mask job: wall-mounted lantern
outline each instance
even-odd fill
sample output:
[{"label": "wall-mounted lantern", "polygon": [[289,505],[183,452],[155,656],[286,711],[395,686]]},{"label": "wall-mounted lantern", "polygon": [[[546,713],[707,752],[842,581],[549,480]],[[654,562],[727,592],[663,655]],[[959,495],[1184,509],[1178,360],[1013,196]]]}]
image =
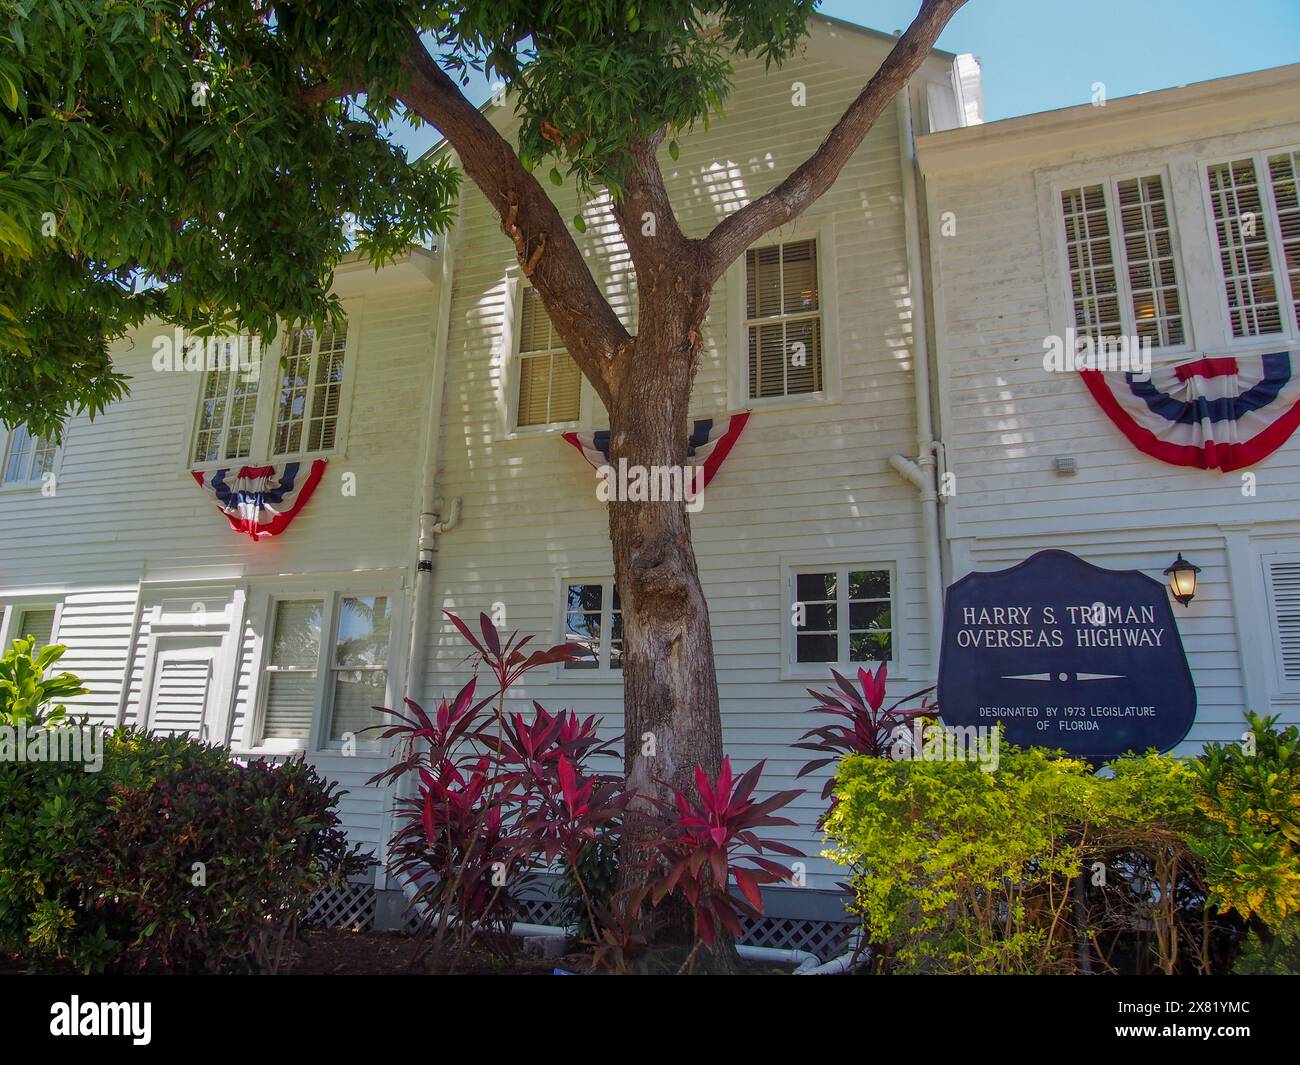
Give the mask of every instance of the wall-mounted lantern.
[{"label": "wall-mounted lantern", "polygon": [[1173,597],[1181,604],[1186,607],[1196,595],[1197,578],[1200,568],[1184,559],[1179,551],[1176,559],[1163,573],[1169,578],[1169,584]]}]

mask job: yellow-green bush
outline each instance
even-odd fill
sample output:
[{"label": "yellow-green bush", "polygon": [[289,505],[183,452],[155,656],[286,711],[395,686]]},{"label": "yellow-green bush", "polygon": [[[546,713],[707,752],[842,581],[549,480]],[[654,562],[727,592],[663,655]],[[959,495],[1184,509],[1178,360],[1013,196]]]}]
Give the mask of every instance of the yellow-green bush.
[{"label": "yellow-green bush", "polygon": [[1197,764],[1198,805],[1206,820],[1195,846],[1207,864],[1207,880],[1213,901],[1223,910],[1230,910],[1278,929],[1300,913],[1300,732],[1294,725],[1280,732],[1274,728],[1277,719],[1248,714],[1249,729],[1239,744],[1210,744]]},{"label": "yellow-green bush", "polygon": [[[1079,926],[1075,878],[1087,871],[1095,899],[1109,899],[1101,910],[1114,914],[1118,900],[1133,910],[1123,920],[1154,930],[1151,945],[1158,967],[1170,973],[1179,963],[1179,948],[1189,940],[1182,886],[1197,860],[1186,842],[1197,823],[1195,776],[1184,761],[1152,754],[1118,760],[1107,775],[1097,777],[1087,763],[1044,750],[1003,747],[997,769],[986,771],[973,761],[848,758],[841,765],[834,791],[838,800],[826,821],[830,857],[852,868],[853,906],[865,924],[870,940],[892,954],[893,967],[906,971],[997,973],[1075,971],[1080,955],[1096,948],[1094,929]],[[1127,880],[1122,891],[1105,892],[1119,880]]]}]

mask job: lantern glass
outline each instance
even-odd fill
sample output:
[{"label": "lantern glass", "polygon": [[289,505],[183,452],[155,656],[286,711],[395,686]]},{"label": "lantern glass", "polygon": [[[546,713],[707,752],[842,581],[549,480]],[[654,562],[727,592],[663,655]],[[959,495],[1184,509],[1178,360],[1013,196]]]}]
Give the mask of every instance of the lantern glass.
[{"label": "lantern glass", "polygon": [[1197,576],[1201,569],[1183,558],[1180,551],[1173,563],[1164,572],[1169,579],[1171,594],[1182,606],[1187,606],[1196,594]]}]

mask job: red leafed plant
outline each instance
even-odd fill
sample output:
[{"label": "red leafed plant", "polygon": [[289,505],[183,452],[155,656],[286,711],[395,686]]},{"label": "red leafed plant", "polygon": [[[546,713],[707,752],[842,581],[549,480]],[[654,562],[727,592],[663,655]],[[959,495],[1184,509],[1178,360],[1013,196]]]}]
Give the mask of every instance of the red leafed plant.
[{"label": "red leafed plant", "polygon": [[[782,842],[759,838],[756,829],[795,825],[792,820],[772,814],[803,792],[799,790],[782,791],[758,802],[751,798],[763,771],[762,761],[734,781],[729,757],[724,757],[717,781],[711,782],[702,767],[695,767],[696,797],[693,801],[680,792],[675,794],[675,808],[671,809],[663,836],[655,843],[662,875],[655,878],[649,895],[656,906],[672,893],[680,894],[689,906],[694,921],[696,945],[682,966],[688,972],[701,945],[713,950],[721,928],[737,938],[741,933],[740,916],[760,917],[762,913],[761,885],[792,879],[791,869],[764,856],[765,851],[800,858],[803,852]],[[741,895],[730,892],[733,878]]]},{"label": "red leafed plant", "polygon": [[[908,695],[883,710],[888,665],[882,662],[875,672],[860,667],[857,674],[858,686],[837,671],[831,670],[839,690],[827,692],[807,691],[818,703],[808,712],[834,715],[846,719],[848,724],[831,724],[815,727],[802,735],[794,747],[817,752],[827,752],[828,756],[811,760],[800,769],[796,777],[802,777],[826,766],[849,754],[862,754],[875,757],[887,757],[899,736],[899,728],[906,730],[913,719],[938,715],[937,706],[924,699],[934,688],[926,688]],[[835,781],[832,776],[825,782],[822,799],[829,798]],[[910,709],[899,709],[917,698],[922,698],[921,706]]]},{"label": "red leafed plant", "polygon": [[564,710],[552,715],[536,702],[531,720],[505,711],[506,691],[531,669],[589,654],[577,643],[524,652],[531,637],[501,636],[485,614],[480,617],[481,638],[454,614],[447,616],[475,650],[471,658],[485,666],[496,681],[496,692],[475,702],[476,680],[471,679],[450,702],[444,698],[432,716],[408,698],[404,711],[378,708],[396,722],[379,728],[384,739],[396,742],[396,763],[371,779],[374,784],[391,783],[414,773],[418,779],[417,795],[399,797],[394,804],[401,824],[390,843],[391,871],[405,881],[434,958],[441,962],[450,950],[452,964],[474,942],[502,942],[504,937],[480,937],[480,932],[504,932],[515,916],[517,891],[532,872],[552,865],[559,857],[573,863],[584,845],[602,831],[614,831],[626,803],[621,777],[590,772],[586,763],[595,756],[619,756],[618,741],[598,737],[599,720]]}]

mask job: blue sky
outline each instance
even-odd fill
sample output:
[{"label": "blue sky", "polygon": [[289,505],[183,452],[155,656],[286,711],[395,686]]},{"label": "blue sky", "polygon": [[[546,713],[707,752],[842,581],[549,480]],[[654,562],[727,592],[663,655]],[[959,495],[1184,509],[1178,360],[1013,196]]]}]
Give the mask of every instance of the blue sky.
[{"label": "blue sky", "polygon": [[[972,52],[981,59],[987,121],[1090,102],[1093,82],[1104,82],[1108,99],[1286,64],[1300,62],[1300,0],[1165,0],[970,0],[945,29],[938,46],[953,52]],[[918,9],[918,0],[826,0],[818,7],[822,13],[887,32],[905,28]],[[438,138],[432,130],[413,131],[401,125],[393,133],[409,152],[419,154]],[[477,104],[488,96],[482,79],[476,79],[466,91]]]}]

